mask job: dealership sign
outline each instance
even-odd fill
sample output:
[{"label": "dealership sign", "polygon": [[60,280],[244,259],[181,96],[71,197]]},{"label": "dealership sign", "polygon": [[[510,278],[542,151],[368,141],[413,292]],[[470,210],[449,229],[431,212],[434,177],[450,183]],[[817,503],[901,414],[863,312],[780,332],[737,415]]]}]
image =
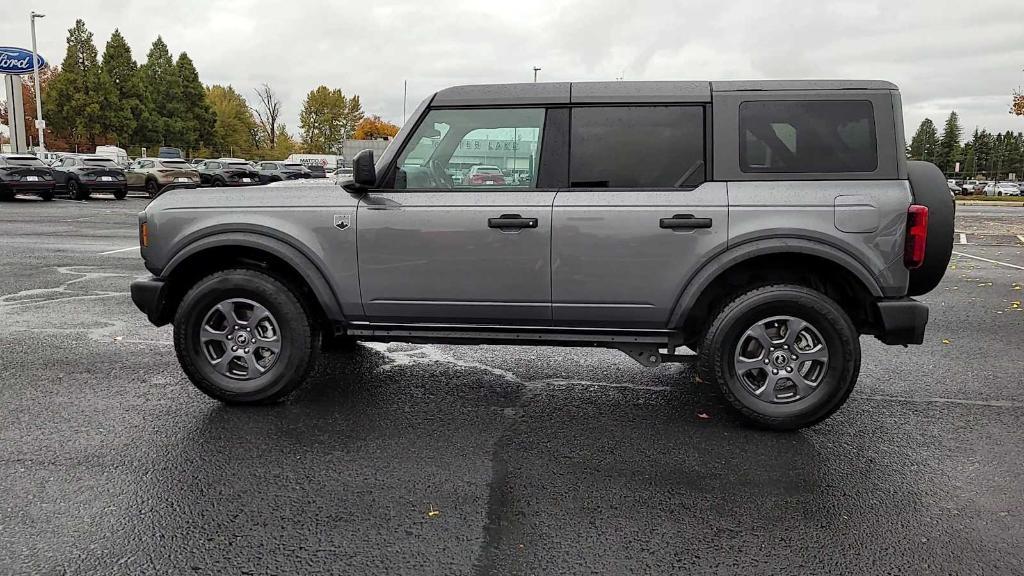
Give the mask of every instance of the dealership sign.
[{"label": "dealership sign", "polygon": [[[21,48],[11,47],[0,47],[0,74],[23,75],[21,74],[33,73],[32,52]],[[37,55],[36,59],[39,69],[43,68],[46,63],[42,57]]]}]

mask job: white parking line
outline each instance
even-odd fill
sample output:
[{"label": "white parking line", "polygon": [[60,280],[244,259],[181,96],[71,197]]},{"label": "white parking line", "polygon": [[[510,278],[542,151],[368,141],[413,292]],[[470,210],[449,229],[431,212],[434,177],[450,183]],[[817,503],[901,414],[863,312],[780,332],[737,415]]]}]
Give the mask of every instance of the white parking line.
[{"label": "white parking line", "polygon": [[964,233],[960,233],[960,244],[962,245],[966,245],[968,244],[967,239],[967,235]]},{"label": "white parking line", "polygon": [[61,199],[59,198],[54,200],[59,201],[66,202],[79,203],[88,203],[85,201],[66,199]]},{"label": "white parking line", "polygon": [[953,251],[953,254],[991,263],[1008,267],[1021,270],[1024,270],[1024,266],[1017,265],[989,259],[977,256],[956,251]]},{"label": "white parking line", "polygon": [[99,253],[99,255],[106,255],[135,250],[139,249],[138,245],[126,248],[120,249]]}]

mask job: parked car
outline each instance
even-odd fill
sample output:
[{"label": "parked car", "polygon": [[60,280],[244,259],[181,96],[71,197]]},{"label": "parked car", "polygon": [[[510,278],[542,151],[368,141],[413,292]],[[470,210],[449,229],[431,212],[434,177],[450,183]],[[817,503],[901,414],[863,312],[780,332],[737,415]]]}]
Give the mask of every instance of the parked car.
[{"label": "parked car", "polygon": [[120,167],[126,167],[130,162],[127,152],[122,148],[115,146],[96,146],[94,155],[97,156],[106,157],[114,161]]},{"label": "parked car", "polygon": [[497,166],[485,165],[478,165],[470,168],[464,179],[464,184],[469,186],[492,185],[505,185],[506,181],[504,175]]},{"label": "parked car", "polygon": [[301,164],[292,162],[280,161],[266,161],[256,164],[260,182],[265,183],[308,178],[310,177],[310,171]]},{"label": "parked car", "polygon": [[984,187],[983,191],[986,195],[993,196],[1021,196],[1021,189],[1016,183],[1010,182],[1002,182],[994,183],[990,182]]},{"label": "parked car", "polygon": [[34,155],[22,154],[0,154],[0,201],[6,201],[11,199],[17,194],[33,194],[45,201],[53,200],[54,194],[55,182],[51,168]]},{"label": "parked car", "polygon": [[56,192],[66,192],[70,198],[77,200],[86,200],[92,193],[99,192],[111,193],[116,199],[121,200],[127,196],[127,182],[125,172],[115,161],[108,157],[92,155],[72,155],[63,157],[59,164],[53,168],[53,173],[56,184]]},{"label": "parked car", "polygon": [[305,165],[309,172],[309,178],[327,178],[327,174],[326,169],[323,165],[317,164],[307,164]]},{"label": "parked car", "polygon": [[193,166],[197,166],[202,163],[206,161],[206,159],[204,158],[193,158],[187,161]]},{"label": "parked car", "polygon": [[199,174],[191,165],[180,159],[154,158],[138,158],[125,171],[128,189],[144,190],[151,198],[156,197],[162,188],[171,184],[198,184],[200,180]]},{"label": "parked car", "polygon": [[947,185],[951,193],[955,195],[959,195],[963,193],[963,189],[952,180],[947,180]]},{"label": "parked car", "polygon": [[331,172],[331,177],[337,181],[341,181],[350,179],[353,177],[352,168],[339,168]]},{"label": "parked car", "polygon": [[175,158],[180,159],[184,158],[182,150],[180,148],[172,147],[159,147],[157,158],[164,158],[173,159]]},{"label": "parked car", "polygon": [[966,180],[961,186],[964,195],[972,195],[977,193],[981,191],[978,180]]},{"label": "parked car", "polygon": [[[938,167],[905,159],[899,89],[886,81],[693,82],[532,84],[453,87],[429,96],[378,160],[370,149],[353,158],[353,179],[342,193],[325,196],[321,184],[308,181],[248,189],[195,202],[193,195],[173,190],[150,203],[140,217],[143,259],[152,276],[131,283],[132,299],[155,325],[174,324],[174,344],[183,371],[201,392],[229,404],[258,404],[284,399],[300,386],[312,369],[323,338],[353,341],[588,346],[619,349],[644,366],[694,360],[702,383],[716,387],[740,415],[763,427],[788,430],[821,422],[841,406],[853,391],[861,364],[860,335],[873,335],[890,346],[923,343],[929,308],[912,297],[934,290],[947,268],[952,248],[954,204]],[[534,177],[504,189],[452,185],[447,170],[465,162],[468,137],[499,140],[512,132],[518,163],[537,166]],[[782,140],[785,134],[813,144],[793,149]],[[442,121],[450,128],[440,137],[434,127]],[[679,355],[684,345],[699,355]]]},{"label": "parked car", "polygon": [[201,185],[214,187],[235,186],[248,186],[260,183],[260,175],[246,160],[235,158],[222,158],[214,160],[208,160],[197,166]]}]

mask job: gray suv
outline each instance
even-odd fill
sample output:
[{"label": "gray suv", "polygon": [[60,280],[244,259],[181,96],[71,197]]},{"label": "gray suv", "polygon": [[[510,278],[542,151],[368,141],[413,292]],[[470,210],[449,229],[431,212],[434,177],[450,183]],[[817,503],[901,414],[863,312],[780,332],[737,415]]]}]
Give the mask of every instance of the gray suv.
[{"label": "gray suv", "polygon": [[[241,404],[274,402],[292,393],[306,378],[324,341],[353,341],[586,346],[617,348],[645,366],[696,360],[703,382],[717,387],[740,413],[764,428],[791,429],[820,422],[845,402],[857,380],[861,356],[859,335],[873,335],[886,344],[921,344],[929,309],[910,297],[931,291],[943,277],[952,249],[953,205],[942,173],[931,164],[906,161],[900,95],[895,85],[877,81],[760,81],[756,82],[622,82],[463,86],[444,89],[425,100],[378,160],[367,150],[353,158],[353,176],[336,187],[293,182],[288,195],[271,188],[214,191],[174,190],[155,199],[140,216],[141,253],[152,276],[132,282],[132,299],[156,326],[173,322],[176,351],[184,372],[201,391],[223,402]],[[477,166],[493,166],[516,177],[488,183],[457,177]]]}]

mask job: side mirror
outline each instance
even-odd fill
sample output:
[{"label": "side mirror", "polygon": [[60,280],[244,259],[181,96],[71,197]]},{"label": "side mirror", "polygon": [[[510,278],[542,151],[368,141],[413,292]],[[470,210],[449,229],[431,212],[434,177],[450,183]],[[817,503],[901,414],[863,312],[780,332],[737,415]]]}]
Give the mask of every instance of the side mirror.
[{"label": "side mirror", "polygon": [[367,149],[360,152],[354,157],[352,161],[353,181],[357,186],[365,189],[375,186],[377,177],[375,169],[374,159],[374,155],[372,150]]}]

